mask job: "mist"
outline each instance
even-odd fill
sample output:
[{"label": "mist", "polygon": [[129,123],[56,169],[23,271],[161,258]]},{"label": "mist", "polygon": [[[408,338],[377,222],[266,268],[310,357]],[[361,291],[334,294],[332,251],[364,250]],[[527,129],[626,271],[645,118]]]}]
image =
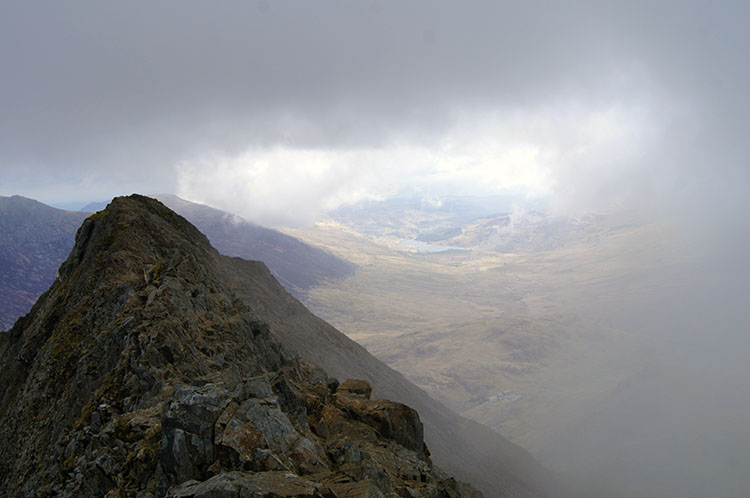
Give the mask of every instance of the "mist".
[{"label": "mist", "polygon": [[535,455],[554,470],[634,496],[741,496],[749,490],[750,440],[750,322],[747,317],[750,241],[750,71],[746,59],[750,6],[745,2],[553,2],[498,3],[494,2],[222,2],[219,6],[187,1],[151,4],[5,3],[0,9],[0,195],[22,194],[48,203],[72,206],[131,192],[172,192],[270,226],[309,227],[339,207],[407,195],[435,203],[448,196],[517,195],[558,216],[576,216],[610,209],[637,212],[641,220],[664,226],[671,259],[650,261],[638,284],[614,289],[609,301],[578,302],[575,310],[641,338],[638,360],[641,370],[592,406],[590,415]]}]

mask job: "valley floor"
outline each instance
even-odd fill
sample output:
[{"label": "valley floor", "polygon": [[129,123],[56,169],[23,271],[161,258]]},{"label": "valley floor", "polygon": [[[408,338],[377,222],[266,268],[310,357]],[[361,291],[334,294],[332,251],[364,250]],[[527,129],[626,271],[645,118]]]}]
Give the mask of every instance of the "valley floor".
[{"label": "valley floor", "polygon": [[417,252],[397,238],[364,234],[334,221],[308,229],[286,230],[289,234],[326,249],[358,266],[354,276],[314,288],[305,297],[305,305],[457,412],[492,427],[537,455],[550,441],[585,414],[600,395],[606,393],[647,364],[650,357],[659,353],[660,344],[652,342],[644,349],[642,333],[632,327],[632,317],[622,315],[649,303],[650,296],[660,296],[665,285],[676,285],[678,262],[665,242],[664,227],[647,224],[622,227],[592,226],[593,239],[572,239],[549,250],[519,249],[513,252],[500,252],[476,246],[463,251]]}]

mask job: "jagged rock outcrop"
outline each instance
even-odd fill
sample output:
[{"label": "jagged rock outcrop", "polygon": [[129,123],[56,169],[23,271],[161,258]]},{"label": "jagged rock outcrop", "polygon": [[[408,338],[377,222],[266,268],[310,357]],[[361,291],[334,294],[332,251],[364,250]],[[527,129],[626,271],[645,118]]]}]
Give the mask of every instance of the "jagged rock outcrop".
[{"label": "jagged rock outcrop", "polygon": [[0,496],[214,497],[235,496],[284,497],[473,496],[476,492],[448,477],[433,465],[422,437],[423,426],[415,410],[399,403],[370,399],[368,384],[360,382],[339,383],[281,346],[257,312],[232,294],[223,279],[226,261],[191,224],[153,199],[135,196],[115,199],[107,209],[88,218],[78,231],[75,247],[59,271],[59,277],[25,317],[19,319],[9,333],[0,336],[0,418]]}]

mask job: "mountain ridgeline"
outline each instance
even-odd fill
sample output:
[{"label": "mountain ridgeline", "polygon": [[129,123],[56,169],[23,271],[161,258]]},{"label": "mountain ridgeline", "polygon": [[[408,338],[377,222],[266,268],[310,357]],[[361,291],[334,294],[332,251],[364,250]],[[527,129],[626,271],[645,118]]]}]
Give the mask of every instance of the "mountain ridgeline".
[{"label": "mountain ridgeline", "polygon": [[[0,335],[0,413],[3,423],[0,433],[0,496],[214,497],[223,496],[293,497],[380,496],[480,496],[473,489],[450,478],[432,464],[418,413],[401,403],[371,399],[367,381],[339,382],[284,348],[271,333],[267,322],[246,302],[234,296],[222,277],[236,261],[218,254],[196,228],[154,199],[135,196],[115,199],[107,209],[88,218],[78,231],[75,245],[51,287],[7,334]],[[262,263],[242,262],[251,267],[264,268]]]}]

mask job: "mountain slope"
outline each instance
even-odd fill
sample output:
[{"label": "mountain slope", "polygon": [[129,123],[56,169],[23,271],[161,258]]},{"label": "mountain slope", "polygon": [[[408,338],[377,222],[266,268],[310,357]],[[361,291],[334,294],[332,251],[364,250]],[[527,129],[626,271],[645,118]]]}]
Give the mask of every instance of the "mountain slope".
[{"label": "mountain slope", "polygon": [[8,330],[18,317],[28,312],[39,295],[47,289],[54,279],[55,272],[68,254],[73,245],[73,234],[85,217],[84,213],[59,210],[30,199],[19,196],[0,197],[0,292],[0,330]]},{"label": "mountain slope", "polygon": [[399,403],[369,399],[370,389],[365,381],[349,381],[340,386],[316,367],[302,362],[282,348],[252,308],[232,295],[221,277],[233,261],[218,254],[193,226],[152,198],[135,196],[115,199],[107,209],[88,218],[77,232],[75,245],[52,286],[7,334],[0,335],[0,414],[0,496],[212,497],[219,496],[300,496],[321,497],[350,496],[476,496],[475,492],[451,479],[431,465],[417,412]]},{"label": "mountain slope", "polygon": [[[309,312],[282,288],[263,263],[245,261],[235,258],[220,258],[217,268],[224,282],[231,286],[235,293],[249,304],[257,315],[273,325],[272,331],[287,347],[299,351],[303,358],[325,368],[330,374],[342,379],[350,377],[366,378],[373,384],[376,394],[417,407],[425,424],[425,436],[437,463],[462,479],[476,484],[489,496],[562,496],[561,492],[547,473],[527,453],[488,428],[458,416],[434,400],[395,371],[381,363],[360,346]],[[226,214],[204,206],[198,206],[199,211],[213,213],[215,222],[228,221]]]},{"label": "mountain slope", "polygon": [[354,269],[353,265],[325,251],[283,233],[247,221],[235,215],[204,205],[190,202],[170,194],[159,194],[153,196],[168,207],[183,216],[200,230],[222,254],[254,260],[263,261],[287,290],[297,295],[328,280],[336,280],[350,275]]},{"label": "mountain slope", "polygon": [[364,348],[310,312],[275,281],[269,271],[259,262],[246,261],[235,258],[223,267],[224,279],[241,299],[246,300],[261,317],[270,324],[284,345],[299,352],[304,359],[321,366],[330,374],[339,378],[354,377],[368,379],[377,395],[409,404],[419,412],[425,425],[425,437],[436,463],[461,479],[472,483],[488,496],[564,496],[558,484],[526,451],[510,442],[493,430],[455,414],[432,398],[397,372],[379,361]]}]

